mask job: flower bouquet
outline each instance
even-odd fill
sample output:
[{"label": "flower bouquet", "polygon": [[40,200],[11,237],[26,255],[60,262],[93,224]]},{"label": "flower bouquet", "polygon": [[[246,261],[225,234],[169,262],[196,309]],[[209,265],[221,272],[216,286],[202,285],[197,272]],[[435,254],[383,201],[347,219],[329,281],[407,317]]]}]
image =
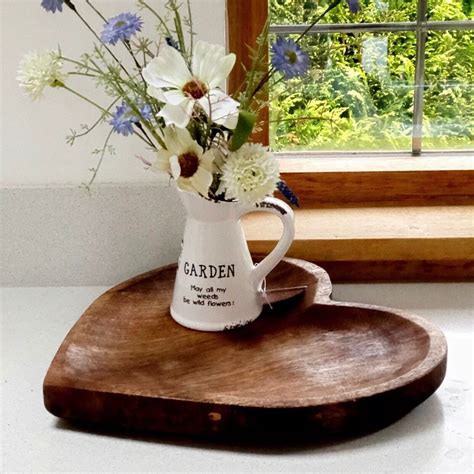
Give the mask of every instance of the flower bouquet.
[{"label": "flower bouquet", "polygon": [[[283,257],[294,236],[292,211],[285,203],[269,197],[278,189],[291,204],[298,205],[298,199],[280,178],[277,160],[267,147],[251,141],[252,133],[261,126],[257,120],[260,110],[267,105],[265,89],[270,81],[290,80],[306,73],[310,59],[298,44],[315,23],[342,1],[336,0],[295,40],[278,37],[271,47],[271,66],[268,66],[269,25],[268,21],[250,51],[251,65],[240,88],[231,95],[225,92],[224,85],[236,62],[235,54],[226,52],[223,46],[195,40],[190,0],[181,5],[175,0],[166,0],[164,14],[145,0],[136,1],[140,10],[149,14],[156,22],[158,34],[153,40],[139,35],[144,23],[138,13],[122,13],[106,19],[92,1],[44,0],[40,3],[46,11],[54,13],[69,9],[95,38],[93,50],[77,59],[69,58],[61,50],[29,53],[21,62],[18,74],[19,85],[34,99],[40,98],[46,87],[63,89],[86,101],[99,111],[97,121],[81,133],[73,132],[67,139],[71,143],[106,121],[110,127],[88,186],[94,181],[114,134],[133,135],[146,144],[151,158],[140,158],[151,171],[168,174],[174,179],[189,216],[173,299],[171,314],[180,323],[196,329],[219,330],[248,322],[258,316],[262,308],[261,289],[265,276]],[[254,268],[240,228],[236,227],[241,215],[256,209],[274,213],[283,220],[285,227],[283,238],[272,253]],[[110,98],[110,102],[103,106],[70,86],[67,79],[72,75],[94,81]],[[95,31],[84,16],[82,7],[103,20],[102,32]],[[119,59],[118,47],[130,58],[128,63]],[[218,287],[226,299],[212,297]],[[348,1],[350,9],[358,9],[358,1]],[[200,298],[207,292],[212,298]]]}]

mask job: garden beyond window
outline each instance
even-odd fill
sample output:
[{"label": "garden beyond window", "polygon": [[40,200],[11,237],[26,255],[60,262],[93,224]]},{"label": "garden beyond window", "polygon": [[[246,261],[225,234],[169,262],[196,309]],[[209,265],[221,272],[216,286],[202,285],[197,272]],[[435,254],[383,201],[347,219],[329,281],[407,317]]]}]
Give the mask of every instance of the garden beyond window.
[{"label": "garden beyond window", "polygon": [[[301,42],[311,59],[311,69],[305,77],[275,84],[270,91],[270,143],[276,151],[401,151],[419,154],[423,151],[444,150],[474,150],[474,0],[361,0],[359,13],[351,13],[345,1],[328,13]],[[295,38],[332,3],[328,0],[270,0],[271,31],[273,35]]]}]

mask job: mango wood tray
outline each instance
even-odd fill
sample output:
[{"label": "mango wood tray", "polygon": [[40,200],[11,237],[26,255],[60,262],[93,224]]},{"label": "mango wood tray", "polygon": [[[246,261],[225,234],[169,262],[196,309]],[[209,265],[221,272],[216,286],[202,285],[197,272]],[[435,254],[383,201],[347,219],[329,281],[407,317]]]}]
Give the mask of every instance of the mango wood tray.
[{"label": "mango wood tray", "polygon": [[268,276],[268,290],[307,284],[306,290],[268,292],[273,308],[266,306],[262,315],[253,323],[241,329],[218,333],[202,333],[183,328],[170,319],[169,310],[175,271],[175,265],[162,268],[134,278],[106,292],[91,305],[71,330],[57,352],[44,381],[44,400],[46,408],[54,415],[68,420],[105,427],[207,436],[308,437],[315,439],[366,433],[384,427],[400,418],[431,395],[440,386],[445,374],[447,349],[445,337],[439,329],[422,318],[396,310],[366,305],[330,301],[331,283],[326,272],[318,266],[300,260],[286,259]]}]

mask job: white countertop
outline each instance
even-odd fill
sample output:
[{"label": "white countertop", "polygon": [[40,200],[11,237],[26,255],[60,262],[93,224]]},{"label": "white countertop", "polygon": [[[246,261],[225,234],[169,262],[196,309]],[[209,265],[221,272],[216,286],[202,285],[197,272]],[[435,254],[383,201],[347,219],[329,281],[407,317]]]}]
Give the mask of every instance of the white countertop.
[{"label": "white countertop", "polygon": [[2,290],[2,445],[3,449],[2,472],[283,472],[299,473],[304,472],[401,472],[418,473],[423,472],[472,473],[474,435],[472,423],[473,336],[474,320],[474,284],[420,284],[336,285],[333,298],[342,301],[356,301],[396,307],[417,313],[439,325],[447,336],[449,348],[447,377],[435,394],[400,421],[381,431],[361,438],[330,445],[307,444],[284,447],[261,447],[182,440],[165,436],[141,437],[114,436],[83,431],[64,424],[46,411],[42,401],[42,381],[55,352],[67,332],[91,301],[107,288],[100,287],[30,288],[10,288]]}]

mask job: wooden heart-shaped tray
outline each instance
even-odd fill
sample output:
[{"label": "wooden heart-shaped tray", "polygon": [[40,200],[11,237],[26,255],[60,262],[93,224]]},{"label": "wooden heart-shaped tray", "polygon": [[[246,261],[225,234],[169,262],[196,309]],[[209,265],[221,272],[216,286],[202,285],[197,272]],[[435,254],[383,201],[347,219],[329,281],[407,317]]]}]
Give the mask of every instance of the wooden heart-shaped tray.
[{"label": "wooden heart-shaped tray", "polygon": [[[46,408],[54,415],[73,421],[95,424],[104,427],[211,436],[307,436],[321,438],[370,432],[394,422],[430,396],[440,385],[445,375],[447,352],[446,339],[439,329],[422,318],[396,310],[366,305],[334,302],[330,299],[331,283],[326,272],[318,266],[300,260],[286,259],[272,272],[267,281],[268,296],[271,302],[256,321],[244,328],[218,333],[197,332],[180,326],[171,319],[169,312],[176,266],[168,266],[134,278],[106,292],[91,305],[71,330],[57,352],[44,381],[44,400]],[[306,290],[270,291],[301,285],[307,285]]]}]

